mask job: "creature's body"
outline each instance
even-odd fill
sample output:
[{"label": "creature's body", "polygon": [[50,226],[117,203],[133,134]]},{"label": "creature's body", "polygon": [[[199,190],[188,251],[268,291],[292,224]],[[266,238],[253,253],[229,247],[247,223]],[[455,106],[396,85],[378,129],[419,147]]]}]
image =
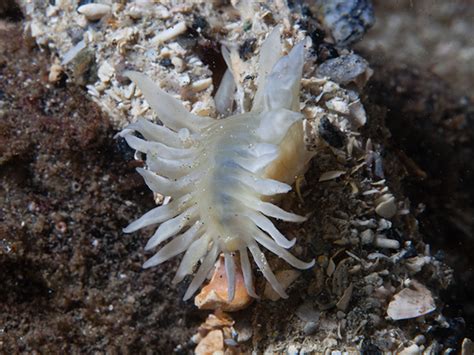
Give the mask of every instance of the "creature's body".
[{"label": "creature's body", "polygon": [[[263,46],[260,57],[260,65],[271,63],[273,70],[261,71],[260,86],[253,104],[252,111],[218,120],[192,115],[176,100],[157,87],[145,75],[135,72],[126,73],[139,87],[150,105],[158,114],[162,127],[141,119],[130,125],[121,133],[131,147],[146,154],[146,169],[137,169],[152,190],[172,198],[169,204],[155,208],[127,227],[124,232],[132,232],[149,225],[161,224],[145,248],[151,249],[168,239],[175,237],[145,263],[144,267],[155,266],[181,253],[185,253],[173,282],[178,282],[193,271],[194,266],[200,261],[200,266],[184,297],[189,299],[205,280],[220,253],[224,253],[230,300],[234,297],[235,265],[233,255],[238,253],[247,291],[252,297],[257,297],[253,287],[251,266],[247,249],[270,284],[282,297],[286,297],[285,291],[276,279],[258,245],[262,245],[298,269],[310,268],[315,262],[306,263],[297,259],[286,250],[294,245],[295,241],[286,239],[266,216],[288,221],[301,222],[305,218],[285,211],[270,202],[273,196],[288,192],[295,178],[303,173],[311,154],[304,150],[302,116],[299,112],[299,88],[304,57],[303,43],[298,44],[288,55],[278,60],[280,48],[278,32],[274,31]],[[141,133],[146,141],[132,135],[133,130]],[[274,44],[278,39],[278,48],[270,48]]]}]

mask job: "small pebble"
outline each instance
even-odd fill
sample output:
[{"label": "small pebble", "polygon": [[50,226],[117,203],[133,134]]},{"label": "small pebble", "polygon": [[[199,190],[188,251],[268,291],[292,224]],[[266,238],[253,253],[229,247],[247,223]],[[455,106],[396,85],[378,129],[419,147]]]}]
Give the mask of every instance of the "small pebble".
[{"label": "small pebble", "polygon": [[401,355],[416,355],[421,354],[421,351],[418,345],[414,344],[410,346],[405,348],[400,352],[398,353]]},{"label": "small pebble", "polygon": [[316,75],[321,78],[328,77],[333,81],[339,84],[347,84],[351,82],[355,82],[361,86],[370,78],[372,72],[367,61],[363,58],[355,54],[350,54],[328,60],[319,66],[316,72]]},{"label": "small pebble", "polygon": [[[395,201],[395,197],[391,196],[386,199],[384,197],[378,204],[375,209],[375,212],[382,217],[389,219],[393,217],[394,217],[397,212],[397,207]],[[383,197],[386,196],[385,194]]]},{"label": "small pebble", "polygon": [[420,334],[418,335],[414,338],[414,342],[418,345],[423,345],[426,341],[426,339],[424,335]]},{"label": "small pebble", "polygon": [[314,334],[317,330],[318,328],[318,324],[315,322],[310,321],[305,324],[303,328],[303,331],[305,335],[310,335]]},{"label": "small pebble", "polygon": [[383,237],[378,236],[375,241],[375,245],[380,248],[395,249],[399,249],[400,247],[400,242],[394,239],[390,239]]},{"label": "small pebble", "polygon": [[297,308],[296,313],[296,314],[300,320],[307,322],[316,322],[319,320],[320,314],[319,312],[315,310],[311,304],[312,303],[306,302]]},{"label": "small pebble", "polygon": [[327,117],[323,117],[320,122],[318,128],[318,132],[321,137],[330,145],[336,148],[342,148],[345,141],[345,137],[343,133],[331,123]]},{"label": "small pebble", "polygon": [[106,15],[107,15],[111,12],[111,8],[109,5],[101,4],[89,3],[91,4],[87,4],[80,6],[77,10],[77,11],[85,16],[87,20],[92,21],[97,21],[99,20]]},{"label": "small pebble", "polygon": [[61,79],[63,72],[63,68],[58,64],[54,64],[50,67],[50,71],[48,77],[48,81],[52,83],[56,83]]},{"label": "small pebble", "polygon": [[322,6],[323,20],[326,25],[331,31],[333,37],[338,45],[346,46],[355,42],[361,38],[369,28],[373,26],[375,22],[375,18],[373,6],[370,0],[332,0],[330,1],[322,1]]},{"label": "small pebble", "polygon": [[367,229],[360,233],[361,243],[364,245],[371,244],[373,241],[375,236],[374,232],[370,229]]},{"label": "small pebble", "polygon": [[103,82],[109,82],[113,75],[114,75],[115,71],[114,67],[113,67],[106,61],[104,61],[98,70],[98,75],[99,79]]}]

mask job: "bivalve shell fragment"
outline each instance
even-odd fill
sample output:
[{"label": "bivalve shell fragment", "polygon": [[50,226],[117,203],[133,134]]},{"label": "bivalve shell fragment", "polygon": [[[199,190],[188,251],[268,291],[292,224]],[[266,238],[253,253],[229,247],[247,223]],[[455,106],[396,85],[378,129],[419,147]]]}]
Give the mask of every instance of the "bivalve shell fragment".
[{"label": "bivalve shell fragment", "polygon": [[409,288],[405,288],[395,295],[392,300],[388,305],[387,314],[392,320],[399,320],[415,318],[428,314],[436,309],[435,303],[431,293],[425,286],[416,281],[412,280]]}]

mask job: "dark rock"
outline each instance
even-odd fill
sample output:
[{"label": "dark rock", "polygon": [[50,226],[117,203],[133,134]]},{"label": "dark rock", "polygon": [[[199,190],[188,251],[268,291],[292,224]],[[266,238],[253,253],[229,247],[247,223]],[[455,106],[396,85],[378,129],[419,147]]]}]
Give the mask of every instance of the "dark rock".
[{"label": "dark rock", "polygon": [[319,77],[327,77],[339,84],[347,84],[351,82],[356,82],[360,80],[365,81],[369,67],[368,62],[363,58],[355,54],[351,54],[332,59],[326,61],[317,68],[316,75]]},{"label": "dark rock", "polygon": [[246,40],[245,40],[243,44],[240,46],[238,51],[239,55],[242,60],[246,60],[250,58],[253,53],[255,49],[256,40],[255,38],[251,38]]},{"label": "dark rock", "polygon": [[342,148],[344,144],[345,137],[343,133],[339,131],[336,127],[333,126],[327,117],[323,117],[320,122],[318,129],[319,131],[319,135],[330,145],[336,148]]},{"label": "dark rock", "polygon": [[350,45],[362,38],[367,30],[375,24],[375,17],[373,7],[370,0],[319,0],[323,14],[323,21],[330,30],[337,45],[344,46]]}]

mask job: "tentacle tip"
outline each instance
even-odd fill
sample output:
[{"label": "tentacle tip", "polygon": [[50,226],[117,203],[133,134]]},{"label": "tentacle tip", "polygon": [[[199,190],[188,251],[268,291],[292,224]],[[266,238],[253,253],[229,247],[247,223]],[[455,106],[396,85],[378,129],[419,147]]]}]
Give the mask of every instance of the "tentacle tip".
[{"label": "tentacle tip", "polygon": [[303,216],[297,215],[297,218],[295,220],[296,223],[301,223],[307,221],[308,217],[309,216]]},{"label": "tentacle tip", "polygon": [[113,136],[113,139],[118,139],[120,137],[125,137],[125,136],[130,134],[135,130],[125,127],[124,129],[117,133]]},{"label": "tentacle tip", "polygon": [[250,296],[255,299],[259,300],[262,298],[256,294],[255,291],[251,291],[247,290],[247,292],[249,295]]},{"label": "tentacle tip", "polygon": [[312,268],[315,264],[315,260],[314,258],[309,262],[308,262],[306,267],[305,268],[305,269],[309,269]]},{"label": "tentacle tip", "polygon": [[122,75],[127,77],[132,80],[136,80],[134,79],[138,76],[136,75],[143,75],[143,74],[137,71],[131,70],[126,70],[124,71],[123,71]]},{"label": "tentacle tip", "polygon": [[143,270],[144,269],[147,269],[153,267],[155,264],[149,260],[151,260],[152,259],[148,260],[142,265]]},{"label": "tentacle tip", "polygon": [[152,249],[156,246],[155,243],[151,243],[149,242],[145,245],[144,250],[147,251],[148,251]]},{"label": "tentacle tip", "polygon": [[124,233],[128,234],[133,232],[134,230],[129,226],[128,226],[122,229],[123,234]]}]

